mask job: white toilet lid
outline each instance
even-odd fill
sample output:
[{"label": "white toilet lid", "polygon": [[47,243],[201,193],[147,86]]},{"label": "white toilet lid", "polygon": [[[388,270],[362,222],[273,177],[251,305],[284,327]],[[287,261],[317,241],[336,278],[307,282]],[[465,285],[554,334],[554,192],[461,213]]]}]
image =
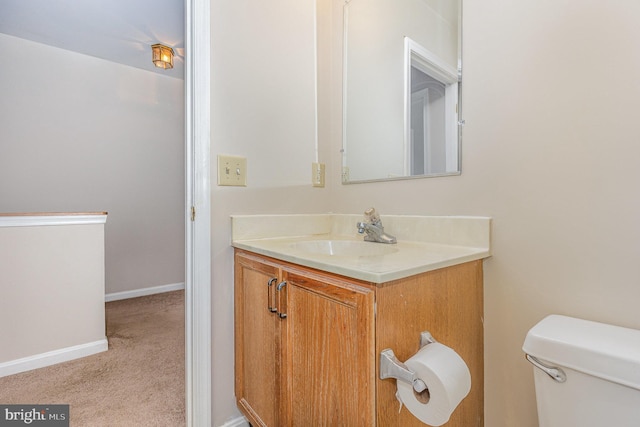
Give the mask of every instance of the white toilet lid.
[{"label": "white toilet lid", "polygon": [[640,390],[640,330],[627,328],[559,315],[550,315],[531,328],[526,337],[523,348],[526,353],[539,359]]}]

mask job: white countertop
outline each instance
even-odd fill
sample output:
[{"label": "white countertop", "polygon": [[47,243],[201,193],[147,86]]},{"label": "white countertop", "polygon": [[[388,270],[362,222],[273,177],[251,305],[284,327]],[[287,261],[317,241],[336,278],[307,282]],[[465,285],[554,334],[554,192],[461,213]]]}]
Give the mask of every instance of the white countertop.
[{"label": "white countertop", "polygon": [[362,215],[348,215],[327,214],[323,215],[268,215],[232,216],[232,246],[281,260],[353,278],[375,283],[382,283],[454,265],[485,258],[490,256],[490,218],[480,217],[381,216],[386,232],[397,237],[399,243],[392,245],[368,242],[362,245],[383,245],[388,248],[372,248],[373,255],[361,256],[350,254],[332,255],[301,250],[295,245],[302,242],[330,240],[362,242],[363,237],[356,232],[356,222],[363,220]]}]

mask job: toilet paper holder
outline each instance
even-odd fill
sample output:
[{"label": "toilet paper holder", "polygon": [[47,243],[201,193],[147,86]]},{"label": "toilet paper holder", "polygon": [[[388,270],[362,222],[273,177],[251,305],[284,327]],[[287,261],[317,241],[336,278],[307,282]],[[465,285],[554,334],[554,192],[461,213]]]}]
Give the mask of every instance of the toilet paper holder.
[{"label": "toilet paper holder", "polygon": [[[426,384],[410,369],[403,363],[398,360],[391,348],[381,350],[380,357],[380,379],[394,378],[397,380],[410,384],[417,393],[421,393],[427,389]],[[429,344],[437,342],[428,331],[422,331],[420,337],[420,348],[421,348]]]}]

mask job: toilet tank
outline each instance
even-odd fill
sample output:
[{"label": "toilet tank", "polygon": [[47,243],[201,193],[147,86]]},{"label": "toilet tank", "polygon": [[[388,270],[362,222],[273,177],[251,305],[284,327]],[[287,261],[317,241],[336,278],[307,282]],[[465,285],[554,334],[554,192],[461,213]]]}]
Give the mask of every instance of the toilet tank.
[{"label": "toilet tank", "polygon": [[528,359],[534,364],[534,376],[539,422],[539,427],[640,427],[640,331],[601,323],[557,315],[549,315],[528,331],[523,347]]}]

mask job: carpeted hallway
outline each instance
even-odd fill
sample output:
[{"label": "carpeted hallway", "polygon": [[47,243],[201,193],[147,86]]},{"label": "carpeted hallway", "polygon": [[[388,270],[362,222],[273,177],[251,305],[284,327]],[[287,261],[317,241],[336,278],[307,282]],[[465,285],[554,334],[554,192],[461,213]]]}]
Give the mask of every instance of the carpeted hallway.
[{"label": "carpeted hallway", "polygon": [[70,404],[70,425],[77,427],[107,426],[111,427],[162,426],[177,427],[185,424],[184,341],[184,290],[106,303],[107,336],[110,350],[99,354],[44,368],[0,378],[0,404]]}]

